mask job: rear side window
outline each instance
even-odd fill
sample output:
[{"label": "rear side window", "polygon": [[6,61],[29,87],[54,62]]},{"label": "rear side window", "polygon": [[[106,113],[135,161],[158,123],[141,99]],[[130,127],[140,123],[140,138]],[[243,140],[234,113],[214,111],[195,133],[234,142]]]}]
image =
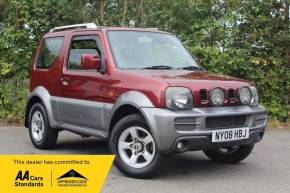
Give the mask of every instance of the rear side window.
[{"label": "rear side window", "polygon": [[44,40],[41,47],[37,58],[36,67],[39,68],[45,69],[49,68],[53,65],[55,61],[58,57],[60,53],[63,44],[64,38],[65,37],[56,37],[52,38],[48,38]]}]

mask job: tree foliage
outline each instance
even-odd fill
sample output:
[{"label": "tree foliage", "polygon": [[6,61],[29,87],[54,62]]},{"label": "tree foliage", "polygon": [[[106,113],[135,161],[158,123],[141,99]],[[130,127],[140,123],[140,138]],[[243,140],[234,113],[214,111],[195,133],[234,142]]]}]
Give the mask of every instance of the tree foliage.
[{"label": "tree foliage", "polygon": [[131,22],[135,23],[135,27],[155,27],[176,34],[184,43],[190,51],[200,59],[202,65],[209,71],[235,76],[253,81],[259,89],[260,101],[268,107],[270,113],[282,120],[289,117],[290,70],[289,51],[289,0],[283,0],[175,0],[101,0],[97,1],[91,0],[6,0],[4,4],[2,0],[0,4],[0,80],[1,84],[0,91],[0,118],[17,116],[22,116],[27,92],[26,80],[28,76],[32,57],[37,44],[42,36],[50,29],[57,26],[86,22],[94,22],[100,25],[115,26],[129,26]]}]

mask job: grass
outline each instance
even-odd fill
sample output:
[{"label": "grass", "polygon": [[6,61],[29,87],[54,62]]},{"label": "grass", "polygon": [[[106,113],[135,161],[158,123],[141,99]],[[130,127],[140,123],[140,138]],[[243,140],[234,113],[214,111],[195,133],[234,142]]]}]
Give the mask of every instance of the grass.
[{"label": "grass", "polygon": [[275,130],[280,129],[286,129],[290,130],[290,121],[289,119],[284,122],[279,121],[277,118],[269,118],[268,121],[267,129]]}]

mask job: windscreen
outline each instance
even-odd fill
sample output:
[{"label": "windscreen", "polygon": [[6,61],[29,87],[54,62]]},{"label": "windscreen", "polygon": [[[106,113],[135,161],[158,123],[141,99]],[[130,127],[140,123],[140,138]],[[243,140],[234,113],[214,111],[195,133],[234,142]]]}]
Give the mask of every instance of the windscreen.
[{"label": "windscreen", "polygon": [[169,34],[163,33],[154,32],[134,31],[109,31],[108,34],[110,44],[117,67],[123,69],[138,69],[145,68],[153,66],[168,66],[173,68],[171,69],[181,68],[190,66],[194,66],[198,67],[197,63],[183,46],[181,42],[175,37]]}]

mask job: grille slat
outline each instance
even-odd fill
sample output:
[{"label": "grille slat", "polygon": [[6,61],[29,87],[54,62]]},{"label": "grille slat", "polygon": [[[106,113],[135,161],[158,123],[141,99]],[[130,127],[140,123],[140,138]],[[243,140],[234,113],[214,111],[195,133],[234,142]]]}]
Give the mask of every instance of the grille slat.
[{"label": "grille slat", "polygon": [[206,120],[206,128],[227,128],[240,127],[245,126],[246,122],[246,115],[239,115],[237,116],[230,116],[212,117],[207,117]]},{"label": "grille slat", "polygon": [[207,94],[207,90],[205,89],[200,89],[200,93],[199,91],[201,103],[205,103],[208,101],[207,97],[208,99]]},{"label": "grille slat", "polygon": [[195,129],[198,124],[200,124],[200,123],[196,121],[196,118],[190,117],[177,117],[179,118],[175,118],[174,122],[174,126],[176,130],[181,131],[191,131]]},{"label": "grille slat", "polygon": [[234,89],[229,89],[228,93],[229,99],[235,98],[234,91]]}]

